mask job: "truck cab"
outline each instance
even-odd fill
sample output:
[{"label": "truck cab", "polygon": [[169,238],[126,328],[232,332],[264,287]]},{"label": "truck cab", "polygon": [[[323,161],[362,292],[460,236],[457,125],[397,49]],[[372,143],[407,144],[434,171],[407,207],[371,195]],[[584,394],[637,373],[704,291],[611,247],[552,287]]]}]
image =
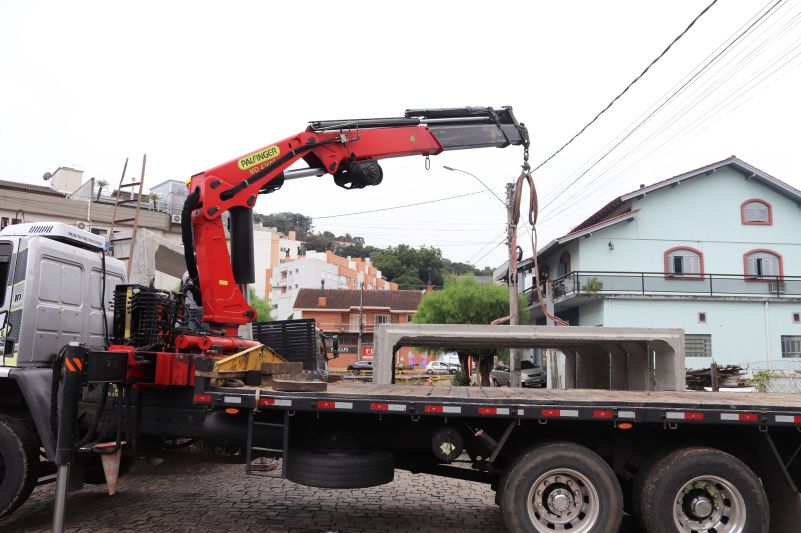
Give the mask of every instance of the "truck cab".
[{"label": "truck cab", "polygon": [[120,260],[104,257],[105,239],[62,223],[30,223],[7,226],[0,233],[0,359],[6,375],[12,367],[49,367],[59,350],[71,342],[79,342],[98,349],[104,348],[111,323],[110,309],[115,286],[126,281],[125,266]]}]

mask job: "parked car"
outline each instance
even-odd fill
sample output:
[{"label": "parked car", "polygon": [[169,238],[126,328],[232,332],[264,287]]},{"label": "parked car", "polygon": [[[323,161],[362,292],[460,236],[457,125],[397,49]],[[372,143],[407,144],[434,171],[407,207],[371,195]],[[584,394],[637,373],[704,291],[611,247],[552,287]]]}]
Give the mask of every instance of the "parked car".
[{"label": "parked car", "polygon": [[355,375],[358,375],[362,372],[372,372],[373,368],[372,361],[363,360],[361,361],[357,361],[348,365],[347,370],[351,372]]},{"label": "parked car", "polygon": [[427,364],[425,371],[428,374],[446,372],[450,374],[454,374],[458,371],[448,363],[440,361],[432,361]]},{"label": "parked car", "polygon": [[[521,363],[521,385],[524,387],[547,387],[547,378],[543,367],[535,366],[531,361],[523,360]],[[490,381],[493,386],[510,386],[510,370],[508,366],[504,364],[499,364],[490,372]]]},{"label": "parked car", "polygon": [[463,370],[462,369],[461,365],[458,363],[447,363],[450,368],[450,373],[453,374],[459,373]]}]

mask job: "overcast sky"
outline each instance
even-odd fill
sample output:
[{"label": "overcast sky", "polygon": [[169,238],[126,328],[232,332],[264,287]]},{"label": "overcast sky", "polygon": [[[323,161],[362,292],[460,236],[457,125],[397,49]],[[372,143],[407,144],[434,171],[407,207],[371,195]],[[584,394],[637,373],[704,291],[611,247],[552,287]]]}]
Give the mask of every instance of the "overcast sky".
[{"label": "overcast sky", "polygon": [[[4,0],[0,8],[0,178],[42,184],[42,173],[72,165],[116,185],[125,157],[131,157],[130,174],[138,173],[143,152],[148,154],[146,185],[187,177],[305,129],[308,120],[400,116],[407,107],[511,106],[532,133],[534,164],[551,154],[614,97],[710,2],[703,1],[355,2],[44,2]],[[801,189],[797,158],[801,48],[801,0],[779,0],[779,5],[693,83],[541,212],[540,245],[563,233],[619,193],[734,155]],[[509,148],[451,152],[433,158],[428,172],[421,157],[384,161],[384,184],[359,191],[339,190],[329,176],[288,182],[278,193],[260,197],[257,212],[294,211],[318,217],[417,202],[483,190],[471,177],[442,169],[446,164],[478,175],[503,198],[504,184],[518,176],[522,150]],[[534,175],[543,206],[572,181],[706,59],[774,1],[720,0],[661,61],[583,136]],[[493,266],[503,261],[504,208],[493,195],[486,193],[438,203],[372,214],[315,219],[316,229],[364,236],[370,244],[383,246],[401,243],[438,245],[448,258]]]}]

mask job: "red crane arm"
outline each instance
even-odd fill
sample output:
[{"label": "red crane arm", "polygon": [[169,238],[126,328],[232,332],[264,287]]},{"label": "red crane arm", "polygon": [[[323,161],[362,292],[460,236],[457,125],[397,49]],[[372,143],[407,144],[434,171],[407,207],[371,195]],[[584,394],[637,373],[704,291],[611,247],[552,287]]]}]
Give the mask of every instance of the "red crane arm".
[{"label": "red crane arm", "polygon": [[[383,174],[375,160],[412,155],[435,155],[447,149],[460,149],[528,143],[525,126],[516,122],[510,108],[461,108],[463,109],[409,110],[404,118],[313,122],[307,130],[191,177],[182,219],[183,240],[190,278],[199,286],[205,321],[224,329],[227,334],[235,334],[236,326],[254,321],[256,313],[248,304],[242,292],[242,286],[255,282],[252,263],[252,210],[260,193],[270,192],[282,186],[287,168],[301,158],[316,172],[333,174],[338,185],[348,188],[359,188],[380,183]],[[221,216],[226,211],[230,213],[231,255],[229,253]]]}]

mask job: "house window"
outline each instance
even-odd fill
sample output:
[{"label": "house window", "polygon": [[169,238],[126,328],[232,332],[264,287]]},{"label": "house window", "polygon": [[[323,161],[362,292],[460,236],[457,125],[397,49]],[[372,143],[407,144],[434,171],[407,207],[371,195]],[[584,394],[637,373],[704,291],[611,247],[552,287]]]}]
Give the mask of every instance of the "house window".
[{"label": "house window", "polygon": [[685,357],[712,357],[712,350],[711,335],[707,334],[685,334]]},{"label": "house window", "polygon": [[797,323],[795,324],[801,323],[801,313],[793,313],[792,315],[793,323]]},{"label": "house window", "polygon": [[698,315],[698,322],[701,323],[706,323],[707,321],[707,314],[704,312],[700,312]]},{"label": "house window", "polygon": [[7,217],[4,217],[0,218],[0,229],[2,229],[8,226],[9,224],[9,218]]},{"label": "house window", "polygon": [[377,314],[376,316],[375,314],[375,323],[376,325],[388,323],[390,322],[390,315],[385,314],[381,314],[381,315]]},{"label": "house window", "polygon": [[571,257],[569,253],[565,251],[561,256],[557,265],[556,270],[556,277],[560,278],[566,275],[570,272],[571,264]]},{"label": "house window", "polygon": [[751,225],[772,225],[772,206],[766,201],[758,199],[751,199],[741,203],[741,218],[742,224]]},{"label": "house window", "polygon": [[801,358],[801,336],[795,336],[781,335],[782,353],[782,358]]},{"label": "house window", "polygon": [[781,255],[776,252],[769,250],[759,249],[757,250],[752,250],[744,254],[744,268],[747,278],[752,280],[757,279],[764,279],[768,281],[774,281],[783,277],[783,267]]},{"label": "house window", "polygon": [[664,252],[664,259],[665,277],[669,279],[703,279],[704,272],[703,267],[703,254],[699,250],[688,247],[675,247]]}]

